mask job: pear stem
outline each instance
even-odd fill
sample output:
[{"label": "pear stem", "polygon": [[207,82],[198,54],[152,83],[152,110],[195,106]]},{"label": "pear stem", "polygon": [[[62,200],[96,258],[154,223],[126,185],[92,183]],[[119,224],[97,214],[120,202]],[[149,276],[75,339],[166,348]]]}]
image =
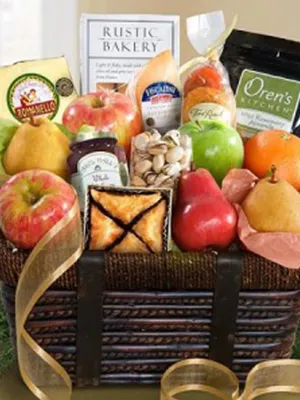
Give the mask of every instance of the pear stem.
[{"label": "pear stem", "polygon": [[277,169],[275,165],[272,165],[271,170],[271,177],[270,182],[272,183],[276,183],[278,182],[277,173]]},{"label": "pear stem", "polygon": [[35,120],[33,116],[31,114],[30,119],[30,124],[35,127],[39,126],[38,125]]}]

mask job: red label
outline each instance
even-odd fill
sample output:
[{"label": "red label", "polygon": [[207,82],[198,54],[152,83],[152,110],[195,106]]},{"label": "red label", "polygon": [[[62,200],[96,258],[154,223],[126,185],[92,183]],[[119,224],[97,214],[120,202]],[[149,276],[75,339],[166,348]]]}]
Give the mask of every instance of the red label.
[{"label": "red label", "polygon": [[38,116],[48,114],[55,112],[57,106],[55,100],[39,103],[32,105],[24,106],[15,108],[15,113],[17,118],[20,119],[24,119],[28,118],[32,116]]}]

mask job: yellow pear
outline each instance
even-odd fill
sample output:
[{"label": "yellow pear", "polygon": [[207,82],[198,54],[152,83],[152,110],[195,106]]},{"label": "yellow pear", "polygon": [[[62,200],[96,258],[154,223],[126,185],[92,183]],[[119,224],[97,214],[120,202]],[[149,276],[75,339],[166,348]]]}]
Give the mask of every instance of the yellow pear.
[{"label": "yellow pear", "polygon": [[277,179],[276,174],[276,168],[272,166],[272,176],[264,179],[260,180],[247,196],[241,205],[248,219],[250,226],[259,232],[289,232],[300,233],[300,195],[294,187],[286,181],[282,179]]},{"label": "yellow pear", "polygon": [[68,175],[68,171],[67,158],[70,153],[69,146],[69,140],[54,123],[47,118],[41,117],[25,123],[20,126],[13,137],[4,155],[2,160],[5,171],[9,174],[12,175],[22,171],[33,169],[38,169],[50,171],[66,179]]}]

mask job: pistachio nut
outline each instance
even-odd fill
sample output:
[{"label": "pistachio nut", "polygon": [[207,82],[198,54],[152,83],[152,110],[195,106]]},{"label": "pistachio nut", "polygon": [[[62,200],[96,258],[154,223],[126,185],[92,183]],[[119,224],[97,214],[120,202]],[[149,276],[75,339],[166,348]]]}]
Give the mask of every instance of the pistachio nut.
[{"label": "pistachio nut", "polygon": [[176,147],[176,146],[180,146],[180,132],[176,130],[171,130],[165,134],[163,138],[166,142],[169,148]]},{"label": "pistachio nut", "polygon": [[159,142],[155,142],[149,143],[149,144],[147,149],[149,154],[154,155],[164,154],[167,153],[168,149],[168,148],[165,142],[161,141],[157,141]]},{"label": "pistachio nut", "polygon": [[142,151],[135,151],[134,154],[133,159],[134,163],[141,162],[139,161],[144,160],[151,159],[151,155],[149,153]]},{"label": "pistachio nut", "polygon": [[139,175],[141,175],[148,171],[152,168],[152,162],[149,160],[142,160],[138,162],[137,162],[135,166],[135,172]]},{"label": "pistachio nut", "polygon": [[163,167],[162,172],[167,175],[172,177],[177,176],[180,172],[182,168],[181,164],[178,162],[174,163],[176,164],[167,164]]},{"label": "pistachio nut", "polygon": [[143,178],[147,184],[148,185],[153,185],[156,179],[157,175],[157,174],[151,171],[146,172],[143,176]]},{"label": "pistachio nut", "polygon": [[176,146],[178,147],[170,148],[166,154],[166,161],[169,163],[173,164],[179,161],[180,161],[184,154],[184,152],[183,148]]},{"label": "pistachio nut", "polygon": [[131,184],[132,186],[141,187],[146,187],[147,185],[145,181],[140,177],[136,175],[131,179]]},{"label": "pistachio nut", "polygon": [[161,137],[161,135],[156,129],[152,129],[151,132],[151,140],[156,141],[160,141]]},{"label": "pistachio nut", "polygon": [[161,174],[158,175],[154,183],[155,183],[155,186],[163,186],[161,185],[169,179],[169,176],[166,175],[161,173]]},{"label": "pistachio nut", "polygon": [[139,150],[144,151],[145,151],[149,142],[151,135],[149,132],[145,132],[138,135],[134,138],[134,147]]},{"label": "pistachio nut", "polygon": [[153,167],[152,167],[155,173],[160,173],[165,163],[165,158],[163,154],[158,154],[153,157]]}]

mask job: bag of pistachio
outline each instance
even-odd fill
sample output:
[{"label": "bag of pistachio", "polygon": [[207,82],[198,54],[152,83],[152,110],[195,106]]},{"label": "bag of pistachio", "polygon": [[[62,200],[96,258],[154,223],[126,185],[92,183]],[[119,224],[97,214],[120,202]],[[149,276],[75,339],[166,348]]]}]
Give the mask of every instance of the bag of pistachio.
[{"label": "bag of pistachio", "polygon": [[159,187],[174,187],[177,180],[181,173],[190,169],[192,157],[192,143],[191,138],[187,135],[181,135],[179,131],[173,129],[163,134],[154,129],[141,133],[132,139],[132,143],[131,166],[130,170],[131,176],[131,185],[138,187],[148,187],[152,188]]}]

